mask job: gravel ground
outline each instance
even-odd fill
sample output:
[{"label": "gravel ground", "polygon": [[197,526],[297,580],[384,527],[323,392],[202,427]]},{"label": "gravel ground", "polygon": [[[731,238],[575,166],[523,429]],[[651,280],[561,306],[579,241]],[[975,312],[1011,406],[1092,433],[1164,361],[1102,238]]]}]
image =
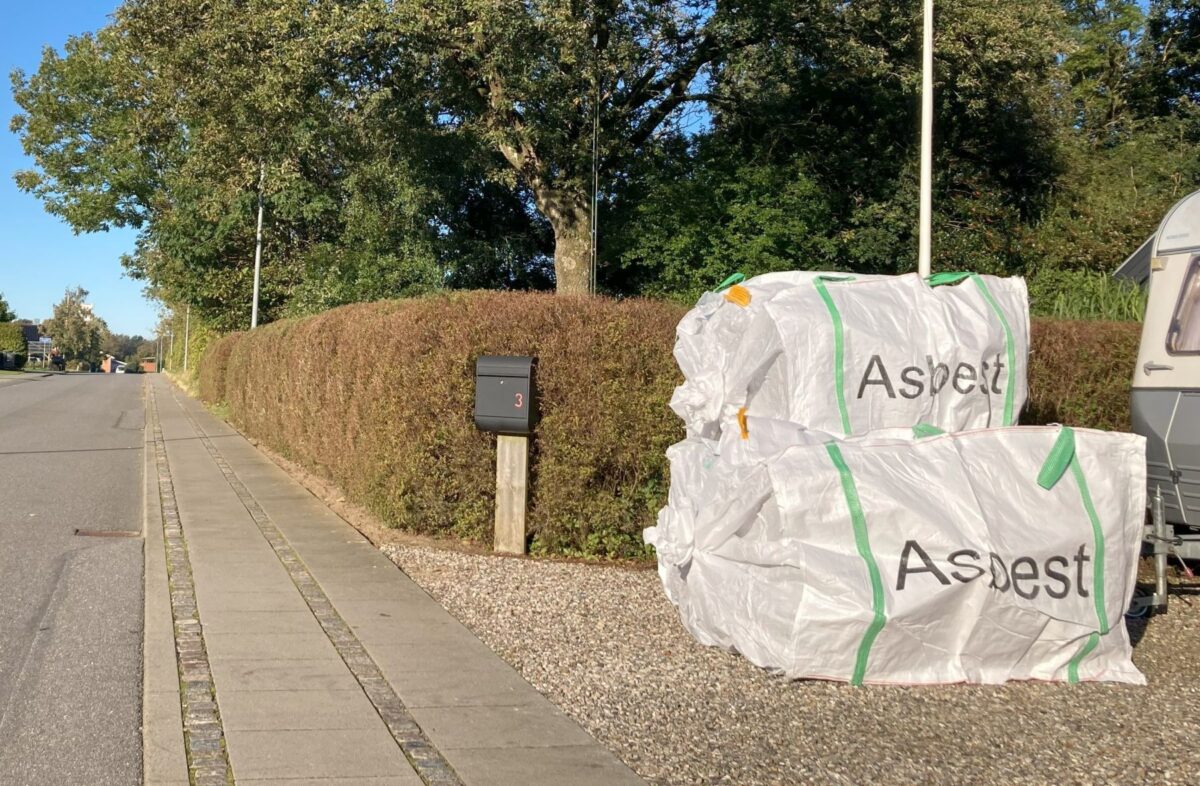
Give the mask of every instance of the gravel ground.
[{"label": "gravel ground", "polygon": [[833,683],[791,681],[771,675],[732,654],[698,645],[682,627],[654,571],[479,555],[421,546],[388,544],[382,548],[407,573],[533,684],[652,784],[939,783],[1199,783],[1200,774],[1200,596],[1174,595],[1168,614],[1134,625],[1135,661],[1147,676],[1150,687],[1018,683],[1000,687],[855,688]]}]

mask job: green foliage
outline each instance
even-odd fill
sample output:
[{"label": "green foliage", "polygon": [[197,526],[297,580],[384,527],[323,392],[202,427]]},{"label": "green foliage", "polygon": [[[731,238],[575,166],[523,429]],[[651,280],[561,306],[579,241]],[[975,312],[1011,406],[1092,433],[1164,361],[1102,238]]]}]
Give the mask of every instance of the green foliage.
[{"label": "green foliage", "polygon": [[638,185],[639,193],[625,202],[630,214],[614,216],[618,228],[605,236],[618,250],[621,267],[605,282],[611,288],[691,302],[734,270],[750,275],[780,270],[836,268],[833,240],[829,236],[830,215],[829,196],[808,176],[801,161],[787,166],[736,165],[723,156],[701,152],[692,160],[677,158],[651,163]]},{"label": "green foliage", "polygon": [[[360,15],[382,6],[272,2],[129,0],[99,34],[70,39],[63,55],[47,49],[36,75],[13,74],[14,96],[22,111],[11,123],[36,168],[18,174],[16,181],[79,232],[129,225],[141,229],[137,250],[122,261],[133,276],[147,281],[152,294],[177,307],[192,306],[204,322],[224,331],[249,326],[258,193],[263,193],[264,239],[260,322],[359,300],[430,291],[442,287],[459,267],[477,270],[517,249],[522,258],[544,252],[544,238],[523,198],[513,188],[488,182],[498,163],[475,137],[448,132],[413,93],[411,73]],[[489,273],[487,284],[503,280]]]},{"label": "green foliage", "polygon": [[1142,65],[1134,91],[1142,112],[1161,116],[1172,115],[1185,118],[1191,128],[1191,136],[1194,141],[1200,130],[1200,113],[1196,110],[1200,104],[1200,4],[1195,0],[1151,0],[1145,33],[1139,43],[1139,61]]},{"label": "green foliage", "polygon": [[[260,321],[310,314],[341,304],[462,288],[586,290],[589,282],[593,131],[599,189],[599,274],[607,292],[688,300],[728,272],[821,267],[892,273],[915,267],[918,181],[920,3],[720,3],[635,0],[586,4],[550,0],[514,5],[415,0],[314,3],[301,0],[126,0],[98,33],[71,38],[61,53],[47,49],[35,74],[14,73],[15,130],[34,165],[16,181],[79,232],[126,226],[140,229],[138,248],[123,262],[154,296],[221,332],[248,327],[258,204],[262,196],[265,232]],[[938,5],[935,70],[934,267],[1010,274],[1109,269],[1140,244],[1172,202],[1200,185],[1200,7],[1195,0],[1012,0],[966,0]]]},{"label": "green foliage", "polygon": [[0,352],[12,352],[16,354],[16,367],[20,368],[24,366],[27,360],[27,344],[21,326],[9,322],[0,322]]},{"label": "green foliage", "polygon": [[1169,207],[1200,185],[1200,148],[1188,142],[1182,122],[1168,117],[1139,120],[1140,133],[1099,149],[1080,138],[1067,139],[1062,148],[1067,170],[1058,181],[1058,194],[1033,224],[1020,228],[1019,240],[1022,267],[1040,272],[1047,268],[1111,272],[1154,231]]},{"label": "green foliage", "polygon": [[[190,314],[186,306],[167,306],[160,314],[160,318],[155,330],[156,336],[161,338],[161,355],[158,359],[160,369],[171,373],[174,379],[188,389],[194,391],[199,381],[200,360],[210,344],[218,339],[221,334],[201,317],[199,309],[192,308]],[[146,343],[140,346],[138,352],[139,359],[149,359],[157,356],[159,352],[158,341]]]},{"label": "green foliage", "polygon": [[62,301],[55,305],[52,318],[44,323],[44,329],[54,341],[54,345],[68,361],[77,361],[75,367],[79,368],[81,363],[88,368],[99,363],[101,339],[107,328],[102,320],[94,314],[86,303],[88,292],[80,287],[67,290]]},{"label": "green foliage", "polygon": [[[710,0],[631,0],[585,4],[553,0],[522,4],[463,3],[446,0],[402,0],[387,7],[364,3],[356,17],[366,30],[379,26],[389,34],[380,39],[413,41],[414,81],[440,117],[452,118],[460,130],[478,137],[501,155],[511,169],[506,175],[527,186],[538,209],[554,228],[556,281],[560,292],[586,293],[591,282],[589,227],[594,154],[605,173],[621,173],[635,163],[653,137],[675,126],[683,106],[707,102],[712,95],[703,87],[738,50],[757,43],[773,42],[774,35],[807,23],[811,9],[765,1],[732,6]],[[389,51],[389,64],[411,65]]]},{"label": "green foliage", "polygon": [[14,99],[23,112],[12,119],[11,130],[19,135],[26,153],[34,158],[38,168],[15,173],[18,186],[41,199],[49,212],[63,218],[77,231],[103,231],[113,227],[140,227],[147,221],[162,162],[155,159],[164,151],[163,122],[145,111],[148,98],[123,56],[121,32],[114,28],[105,28],[97,34],[69,38],[62,56],[47,46],[37,73],[28,78],[19,69],[12,74]]},{"label": "green foliage", "polygon": [[1133,117],[1131,106],[1132,86],[1140,71],[1135,45],[1146,19],[1138,3],[1127,0],[1068,0],[1064,4],[1071,22],[1076,46],[1064,62],[1064,69],[1071,83],[1071,96],[1074,122],[1089,141],[1104,143],[1119,139],[1128,129]]},{"label": "green foliage", "polygon": [[147,341],[140,335],[127,336],[129,335],[112,333],[105,329],[102,334],[100,348],[101,352],[111,355],[119,359],[124,360],[131,356],[136,355],[138,348]]},{"label": "green foliage", "polygon": [[11,322],[17,318],[14,312],[12,312],[7,302],[4,298],[2,293],[0,293],[0,323],[4,323]]},{"label": "green foliage", "polygon": [[[609,286],[622,291],[692,294],[730,269],[835,268],[887,273],[904,272],[916,265],[917,151],[913,109],[918,103],[920,6],[870,2],[842,5],[820,17],[820,25],[763,47],[749,46],[735,54],[714,87],[725,100],[715,104],[714,127],[690,146],[669,138],[659,143],[661,160],[631,171],[601,229],[622,266],[608,271]],[[1057,85],[1066,31],[1061,10],[1050,0],[1001,4],[970,2],[939,6],[936,72],[935,268],[1017,273],[1027,264],[1020,247],[1022,229],[1045,208],[1061,168],[1057,148],[1061,122]]]},{"label": "green foliage", "polygon": [[1031,310],[1034,315],[1061,319],[1141,322],[1145,315],[1146,291],[1131,282],[1116,280],[1109,274],[1098,272],[1055,269],[1051,268],[1042,273],[1037,273],[1028,280]]}]

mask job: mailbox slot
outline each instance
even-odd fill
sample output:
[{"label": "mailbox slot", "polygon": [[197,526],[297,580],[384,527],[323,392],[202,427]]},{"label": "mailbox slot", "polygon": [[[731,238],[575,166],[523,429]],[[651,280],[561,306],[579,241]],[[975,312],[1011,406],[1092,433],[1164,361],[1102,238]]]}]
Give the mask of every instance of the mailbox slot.
[{"label": "mailbox slot", "polygon": [[530,435],[536,422],[536,392],[535,379],[536,357],[481,356],[476,363],[476,390],[474,420],[479,430],[511,435]]}]

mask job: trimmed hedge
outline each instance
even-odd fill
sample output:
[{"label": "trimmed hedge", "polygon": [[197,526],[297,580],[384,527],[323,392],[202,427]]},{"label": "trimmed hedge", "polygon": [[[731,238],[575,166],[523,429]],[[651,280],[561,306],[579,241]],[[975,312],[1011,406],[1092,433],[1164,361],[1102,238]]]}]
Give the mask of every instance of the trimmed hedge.
[{"label": "trimmed hedge", "polygon": [[1137,360],[1141,323],[1042,319],[1033,321],[1031,327],[1031,353],[1029,371],[1030,400],[1020,420],[1022,424],[1063,423],[1069,425],[1127,432],[1131,428],[1130,409],[1130,386]]},{"label": "trimmed hedge", "polygon": [[666,447],[683,437],[683,428],[666,404],[680,379],[670,355],[682,308],[653,301],[574,298],[544,294],[460,293],[420,299],[351,305],[304,319],[282,321],[216,344],[201,362],[201,387],[209,401],[219,401],[221,357],[226,348],[225,395],[233,422],[277,451],[336,482],[350,498],[369,507],[387,523],[413,531],[488,542],[491,537],[495,480],[494,436],[478,432],[473,425],[474,365],[480,354],[537,355],[541,419],[532,443],[530,496],[527,517],[533,551],[608,557],[637,557],[646,553],[639,530],[652,522],[666,495]]},{"label": "trimmed hedge", "polygon": [[[532,444],[529,519],[533,552],[622,558],[648,556],[640,534],[665,502],[667,483],[666,447],[683,437],[683,427],[667,404],[681,377],[671,355],[675,326],[686,309],[666,302],[575,298],[542,294],[480,292],[352,305],[304,319],[281,321],[248,333],[231,334],[211,344],[200,364],[200,391],[206,402],[227,402],[232,420],[250,435],[338,484],[349,498],[370,508],[388,524],[417,532],[490,542],[494,487],[494,438],[473,428],[474,363],[483,354],[537,355],[541,420]],[[1034,320],[1030,374],[1031,402],[1022,423],[1066,422],[1077,426],[1128,429],[1128,381],[1137,354],[1137,324]]]},{"label": "trimmed hedge", "polygon": [[230,355],[235,345],[245,333],[237,332],[209,342],[202,355],[198,368],[199,395],[203,400],[211,403],[224,402],[226,398],[226,389],[227,371]]}]

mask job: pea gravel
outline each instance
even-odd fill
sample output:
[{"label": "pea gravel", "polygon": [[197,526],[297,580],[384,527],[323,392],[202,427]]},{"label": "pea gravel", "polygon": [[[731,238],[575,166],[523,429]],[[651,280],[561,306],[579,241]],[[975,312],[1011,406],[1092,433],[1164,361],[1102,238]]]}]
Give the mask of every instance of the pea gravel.
[{"label": "pea gravel", "polygon": [[1135,661],[1148,677],[1149,687],[1017,683],[999,687],[853,688],[842,684],[788,681],[757,668],[735,655],[700,645],[683,629],[653,570],[477,555],[422,546],[389,544],[382,546],[393,561],[541,691],[652,784],[939,783],[1040,783],[1183,784],[1200,782],[1200,596],[1176,595],[1167,614],[1134,625]]}]

